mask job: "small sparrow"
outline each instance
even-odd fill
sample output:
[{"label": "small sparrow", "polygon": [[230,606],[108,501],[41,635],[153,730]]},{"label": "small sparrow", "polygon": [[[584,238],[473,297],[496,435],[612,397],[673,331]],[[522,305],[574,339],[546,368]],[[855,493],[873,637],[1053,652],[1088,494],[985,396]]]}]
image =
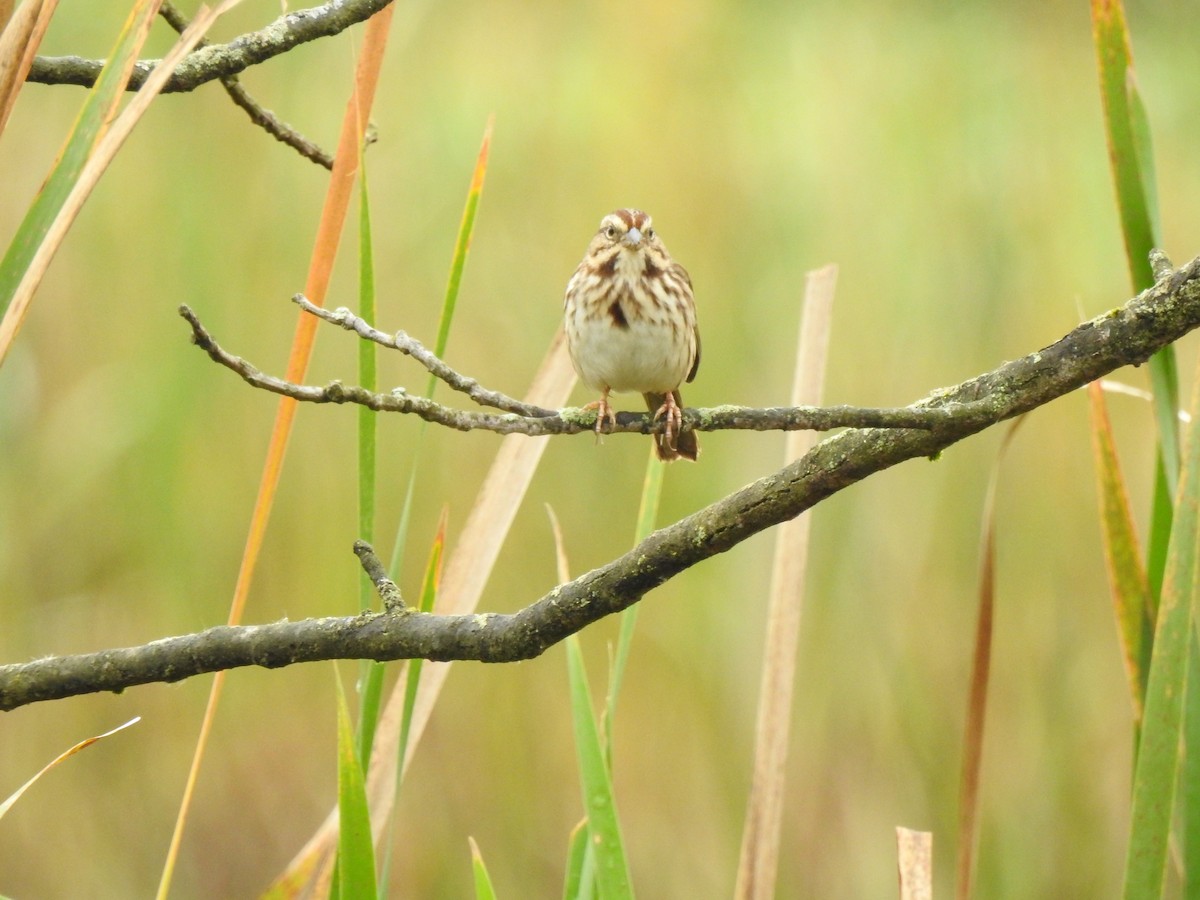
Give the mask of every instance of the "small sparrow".
[{"label": "small sparrow", "polygon": [[567,285],[564,307],[567,345],[575,370],[584,384],[602,395],[585,408],[597,410],[596,434],[617,421],[608,399],[610,392],[640,392],[655,419],[665,418],[664,432],[654,435],[657,454],[660,460],[697,459],[698,444],[695,432],[682,430],[680,383],[694,380],[700,359],[700,341],[691,281],[683,267],[674,262],[654,230],[650,216],[637,209],[619,209],[604,217],[583,259]]}]

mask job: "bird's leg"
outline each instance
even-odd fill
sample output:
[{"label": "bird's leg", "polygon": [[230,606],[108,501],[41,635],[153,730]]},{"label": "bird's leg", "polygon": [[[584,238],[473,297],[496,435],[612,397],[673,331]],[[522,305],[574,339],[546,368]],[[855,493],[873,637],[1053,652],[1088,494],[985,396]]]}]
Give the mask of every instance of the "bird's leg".
[{"label": "bird's leg", "polygon": [[682,412],[675,399],[675,392],[667,392],[664,401],[654,415],[654,421],[665,417],[664,440],[665,445],[674,451],[676,447],[676,436],[682,427]]},{"label": "bird's leg", "polygon": [[587,410],[595,409],[597,413],[594,431],[598,437],[604,434],[606,422],[611,428],[616,426],[616,413],[608,401],[610,389],[606,387],[603,391],[600,399],[587,404],[583,408]]}]

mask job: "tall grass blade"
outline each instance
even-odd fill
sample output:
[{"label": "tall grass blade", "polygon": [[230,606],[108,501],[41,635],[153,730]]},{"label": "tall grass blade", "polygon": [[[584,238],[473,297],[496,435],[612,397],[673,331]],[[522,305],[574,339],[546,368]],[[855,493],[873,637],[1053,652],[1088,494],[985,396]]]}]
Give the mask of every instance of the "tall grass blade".
[{"label": "tall grass blade", "polygon": [[[494,114],[488,118],[472,178],[457,237],[435,344],[434,354],[440,357],[444,356],[471,241],[477,211],[484,185],[494,124]],[[426,396],[432,397],[438,380],[431,374]]]},{"label": "tall grass blade", "polygon": [[1193,417],[1176,508],[1150,666],[1143,725],[1135,767],[1131,827],[1123,896],[1129,900],[1163,896],[1180,766],[1180,753],[1185,699],[1193,637],[1193,611],[1200,573],[1196,558],[1200,550],[1200,422],[1200,386],[1193,400]]},{"label": "tall grass blade", "polygon": [[602,900],[622,900],[633,896],[632,882],[624,849],[611,779],[603,748],[590,704],[590,692],[578,637],[572,634],[566,641],[566,647],[573,723],[586,812],[589,848],[595,859],[595,880]]},{"label": "tall grass blade", "polygon": [[[631,647],[640,604],[634,604],[620,614],[620,624],[616,648],[610,668],[607,693],[602,723],[606,753],[610,770],[612,766],[613,730],[618,698]],[[634,533],[634,545],[638,543],[653,531],[659,507],[664,476],[666,468],[651,447],[648,457]],[[568,579],[560,575],[560,580],[565,583]]]},{"label": "tall grass blade", "polygon": [[[446,291],[444,296],[434,354],[442,357],[447,344],[473,231],[475,219],[486,176],[494,117],[489,117],[473,172],[456,242]],[[416,486],[421,447],[428,424],[422,420],[417,436],[413,467],[410,475],[392,554],[392,571],[397,578],[403,547],[407,539],[410,512]],[[412,715],[422,667],[418,659],[410,663],[407,670],[406,697],[401,728],[400,754],[405,754]],[[426,398],[432,398],[438,380],[432,376],[426,391]],[[441,555],[439,547],[438,565],[440,574]]]},{"label": "tall grass blade", "polygon": [[[377,483],[377,413],[365,407],[360,407],[357,412],[358,438],[358,536],[374,545]],[[373,326],[377,320],[375,276],[368,179],[366,165],[366,142],[359,148],[359,315]],[[360,700],[358,726],[358,752],[364,771],[368,764],[379,716],[386,664],[364,659],[359,665]],[[377,345],[371,341],[358,341],[358,383],[371,392],[377,389]],[[359,589],[358,610],[370,609],[377,603],[374,588],[365,572],[358,575]]]},{"label": "tall grass blade", "polygon": [[[443,508],[424,574],[421,592],[417,606],[421,612],[431,612],[434,608],[441,581],[443,557],[449,518],[448,509]],[[413,711],[415,705],[423,660],[418,658],[409,661],[406,673],[404,711],[401,721],[398,754],[399,758],[404,758],[411,730]]]},{"label": "tall grass blade", "polygon": [[1157,611],[1143,562],[1125,482],[1117,456],[1114,438],[1101,386],[1095,382],[1089,385],[1091,426],[1101,512],[1101,523],[1106,565],[1134,714],[1135,733],[1140,733],[1153,627]]},{"label": "tall grass blade", "polygon": [[1200,821],[1200,730],[1200,650],[1196,625],[1196,598],[1193,596],[1192,627],[1189,643],[1189,658],[1187,664],[1187,685],[1185,701],[1183,772],[1179,780],[1177,802],[1183,827],[1179,832],[1194,836],[1182,842],[1183,895],[1190,900],[1200,897],[1200,842],[1194,838]]},{"label": "tall grass blade", "polygon": [[106,65],[91,92],[69,140],[45,185],[35,198],[0,266],[0,365],[15,340],[32,299],[53,258],[98,181],[180,61],[192,50],[219,15],[240,1],[227,0],[215,11],[203,8],[109,128],[124,85],[157,8],[156,2],[139,3],[134,9],[118,43],[112,65]]},{"label": "tall grass blade", "polygon": [[[1110,157],[1133,289],[1142,291],[1153,281],[1146,261],[1151,248],[1161,245],[1154,160],[1149,119],[1138,89],[1123,6],[1120,0],[1091,0],[1092,15]],[[1180,496],[1180,461],[1177,410],[1179,406],[1178,381],[1174,348],[1169,346],[1151,358],[1149,365],[1159,443],[1147,557],[1148,583],[1154,596],[1166,590],[1164,566],[1169,567],[1175,542],[1172,499]],[[1178,817],[1177,843],[1186,849],[1200,842],[1200,793],[1185,791],[1181,799],[1188,802]],[[1200,741],[1187,742],[1184,784],[1200,776]],[[1183,711],[1188,720],[1185,731],[1200,735],[1200,697],[1192,696]],[[1194,865],[1184,889],[1200,897],[1200,873]],[[1157,836],[1147,835],[1144,842],[1137,838],[1137,828],[1153,826],[1136,824],[1133,843],[1156,846]],[[1188,641],[1179,652],[1198,657],[1195,641]],[[1154,628],[1154,642],[1165,632],[1161,619]],[[1147,746],[1147,735],[1142,734],[1138,747]],[[1143,812],[1150,801],[1144,794],[1141,801]],[[1139,752],[1136,769],[1141,772],[1142,760]],[[1158,798],[1169,806],[1173,798]],[[1181,663],[1185,670],[1191,665],[1186,659]],[[1159,604],[1160,619],[1165,605]],[[1139,821],[1149,824],[1152,816]],[[1155,646],[1152,657],[1159,657]]]},{"label": "tall grass blade", "polygon": [[[435,611],[447,614],[467,614],[476,608],[502,545],[549,439],[512,435],[505,437],[468,516],[457,545],[447,559],[445,575]],[[560,328],[554,338],[526,397],[528,403],[558,409],[564,405],[576,378]],[[415,743],[423,731],[451,664],[436,663],[428,666],[414,706],[409,745],[402,764],[406,767],[411,759]]]},{"label": "tall grass blade", "polygon": [[[572,829],[568,843],[568,852],[565,869],[564,898],[591,898],[595,892],[595,858],[589,831],[589,821],[586,815],[584,819]],[[550,520],[555,549],[556,573],[559,583],[566,583],[571,579],[564,538],[559,521],[552,507],[547,503],[546,510]],[[610,780],[612,775],[612,743],[610,735],[605,735],[603,749]],[[591,715],[590,696],[582,697],[586,706],[581,714],[575,709],[577,696],[571,693],[572,715],[582,714]],[[651,451],[652,462],[660,469],[664,468]]]},{"label": "tall grass blade", "polygon": [[958,831],[957,883],[956,896],[961,900],[972,896],[978,841],[979,797],[981,780],[982,754],[989,682],[995,602],[995,505],[1001,462],[1024,418],[1020,416],[1006,431],[992,468],[982,514],[981,560],[979,582],[979,607],[967,708],[962,769],[960,779],[960,810]]},{"label": "tall grass blade", "polygon": [[[364,540],[373,545],[375,538],[375,509],[377,466],[377,413],[363,405],[358,411],[358,534]],[[375,279],[368,181],[365,163],[365,154],[360,151],[359,206],[359,316],[373,326],[377,319]],[[377,389],[377,345],[372,341],[358,341],[358,383],[371,392]],[[375,591],[365,573],[360,578],[359,609],[370,608],[375,602]]]},{"label": "tall grass blade", "polygon": [[[434,612],[449,614],[470,613],[476,608],[496,559],[549,438],[514,435],[505,437],[469,514],[458,543],[449,556]],[[407,694],[406,677],[403,673],[390,693],[381,717],[367,775],[368,793],[376,841],[384,831],[393,807],[398,776],[409,765],[449,671],[450,663],[431,663],[425,667],[413,706],[407,745],[402,760],[398,747]],[[556,334],[525,398],[528,403],[555,408],[563,407],[576,379],[561,330]],[[336,811],[332,812],[276,881],[276,886],[294,883],[293,873],[312,866],[314,858],[325,859],[336,841]]]},{"label": "tall grass blade", "polygon": [[[26,0],[11,18],[0,13],[0,135],[2,135],[29,70],[57,6],[57,0]],[[12,12],[10,4],[8,12]]]},{"label": "tall grass blade", "polygon": [[[774,897],[778,867],[781,823],[786,786],[785,770],[789,741],[792,701],[807,562],[811,516],[807,512],[777,529],[755,736],[754,762],[734,895],[741,900]],[[838,269],[832,264],[807,274],[791,403],[798,405],[820,405],[827,363],[833,299]],[[787,434],[784,461],[796,460],[817,442],[815,432],[796,431]]]},{"label": "tall grass blade", "polygon": [[337,896],[343,900],[357,900],[376,897],[373,843],[363,772],[357,755],[347,702],[339,671],[335,665],[337,688],[337,705],[338,805],[340,822],[337,873]]},{"label": "tall grass blade", "polygon": [[[1136,293],[1149,287],[1154,282],[1148,262],[1150,250],[1161,244],[1150,130],[1144,106],[1137,90],[1125,14],[1121,0],[1092,0],[1091,8],[1108,147],[1131,282]],[[1159,431],[1161,462],[1170,497],[1176,494],[1179,469],[1178,408],[1178,381],[1173,347],[1168,347],[1151,358],[1150,367],[1156,421]],[[1150,535],[1150,584],[1159,583],[1161,571],[1152,567],[1155,559],[1165,559],[1165,553],[1156,551],[1156,545],[1169,541],[1169,514],[1157,505],[1153,517],[1156,524]]]},{"label": "tall grass blade", "polygon": [[9,810],[40,778],[66,760],[99,741],[109,737],[139,722],[141,717],[137,716],[123,724],[102,734],[88,738],[73,745],[50,762],[8,797],[0,802],[0,820]]},{"label": "tall grass blade", "polygon": [[[1148,195],[1153,193],[1152,172],[1144,167],[1149,149],[1149,129],[1135,136],[1135,115],[1139,131],[1145,124],[1144,110],[1135,113],[1131,107],[1132,57],[1123,4],[1118,0],[1091,0],[1091,10],[1108,146],[1129,268],[1135,291],[1149,287],[1152,279],[1148,265],[1148,254],[1157,244],[1158,225],[1152,214],[1158,204]],[[1140,106],[1140,98],[1132,104]]]},{"label": "tall grass blade", "polygon": [[586,817],[572,829],[568,842],[568,850],[563,895],[564,900],[589,900],[593,895],[594,871],[590,863],[592,858],[588,846],[588,831]]},{"label": "tall grass blade", "polygon": [[[323,305],[346,216],[358,165],[363,129],[373,102],[394,7],[389,5],[368,21],[355,75],[355,86],[344,113],[334,166],[317,230],[304,293],[312,302]],[[296,410],[296,401],[282,397],[277,410],[232,599],[227,624],[240,623],[261,548],[282,469],[283,460]],[[224,672],[218,672],[214,677],[157,896],[163,900],[167,895],[187,816],[224,683]],[[289,381],[303,381],[315,336],[316,317],[300,314],[286,372]]]},{"label": "tall grass blade", "polygon": [[468,837],[469,845],[471,850],[475,892],[476,900],[496,900],[496,894],[478,846],[474,838]]},{"label": "tall grass blade", "polygon": [[30,268],[35,255],[45,242],[51,226],[78,180],[84,166],[100,136],[105,132],[116,115],[130,73],[155,17],[157,4],[145,0],[133,6],[95,83],[88,91],[76,121],[47,178],[28,209],[0,264],[0,315],[7,312],[19,285]]},{"label": "tall grass blade", "polygon": [[[450,271],[441,311],[434,350],[435,355],[442,358],[446,348],[470,245],[477,211],[485,181],[495,116],[490,116],[486,124],[481,146],[477,156],[452,257]],[[409,478],[392,552],[389,569],[394,579],[399,577],[408,530],[413,499],[418,481],[419,460],[428,423],[423,420],[419,426],[413,454],[414,463]],[[432,399],[438,380],[431,375],[425,397]]]}]

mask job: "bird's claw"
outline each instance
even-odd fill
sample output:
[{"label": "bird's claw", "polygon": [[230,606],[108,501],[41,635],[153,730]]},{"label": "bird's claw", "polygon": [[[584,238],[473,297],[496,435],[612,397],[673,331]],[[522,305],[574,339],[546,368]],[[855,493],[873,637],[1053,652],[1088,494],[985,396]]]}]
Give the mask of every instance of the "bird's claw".
[{"label": "bird's claw", "polygon": [[676,436],[682,429],[682,413],[680,407],[676,404],[673,393],[667,393],[664,402],[654,414],[653,421],[657,422],[661,418],[665,418],[664,443],[672,450],[676,449]]},{"label": "bird's claw", "polygon": [[596,410],[596,420],[594,428],[595,434],[599,437],[616,426],[616,412],[608,401],[608,391],[605,391],[600,399],[587,404],[583,408],[587,410]]}]

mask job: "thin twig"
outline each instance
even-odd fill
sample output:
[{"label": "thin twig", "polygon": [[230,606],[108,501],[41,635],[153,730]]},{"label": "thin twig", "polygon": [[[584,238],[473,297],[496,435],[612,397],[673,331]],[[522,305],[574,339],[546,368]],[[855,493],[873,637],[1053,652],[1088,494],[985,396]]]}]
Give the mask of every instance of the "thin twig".
[{"label": "thin twig", "polygon": [[[220,78],[222,85],[233,101],[248,114],[252,122],[265,130],[279,141],[293,148],[302,156],[329,170],[333,168],[333,157],[290,126],[280,120],[270,111],[265,109],[253,99],[241,84],[237,75],[227,75]],[[168,0],[163,0],[158,13],[177,32],[182,33],[190,21]],[[201,48],[211,46],[211,42],[203,40],[197,45]]]},{"label": "thin twig", "polygon": [[[482,404],[505,410],[502,415],[451,408],[399,388],[384,394],[336,381],[323,386],[298,385],[262,372],[250,362],[223,349],[190,308],[183,304],[178,311],[192,325],[192,340],[216,362],[234,372],[253,387],[312,403],[356,403],[377,411],[413,414],[432,423],[464,431],[485,430],[503,434],[519,433],[532,436],[586,433],[594,430],[596,411],[579,408],[551,410],[525,404],[506,395],[480,387],[475,380],[455,371],[403,331],[392,336],[376,330],[346,309],[323,311],[298,296],[296,302],[323,319],[359,333],[363,337],[412,356],[437,378]],[[844,427],[934,430],[972,415],[971,406],[935,399],[927,405],[898,408],[864,408],[847,406],[758,408],[730,405],[704,409],[685,409],[684,426],[703,431],[728,430],[802,430],[825,431]],[[647,413],[622,412],[607,433],[659,433],[666,425]]]},{"label": "thin twig", "polygon": [[542,417],[554,416],[557,412],[528,404],[499,392],[485,389],[474,379],[456,372],[419,341],[402,331],[391,334],[379,331],[344,306],[331,311],[314,304],[301,294],[293,296],[293,301],[307,312],[325,321],[356,333],[362,338],[410,356],[453,390],[464,393],[481,406],[486,406],[525,416]]},{"label": "thin twig", "polygon": [[373,549],[367,542],[360,540],[354,543],[353,550],[359,558],[364,571],[375,587],[386,612],[393,614],[408,611],[398,587],[387,574],[386,568]]}]

